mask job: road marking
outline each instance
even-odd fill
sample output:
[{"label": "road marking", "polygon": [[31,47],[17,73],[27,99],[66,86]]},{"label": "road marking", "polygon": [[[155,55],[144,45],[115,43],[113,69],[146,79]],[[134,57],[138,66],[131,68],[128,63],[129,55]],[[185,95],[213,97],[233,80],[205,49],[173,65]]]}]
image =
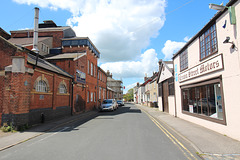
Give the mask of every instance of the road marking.
[{"label": "road marking", "polygon": [[61,132],[69,128],[70,127],[64,127],[64,128],[58,131],[56,131],[56,132],[49,135],[43,138],[28,145],[28,147],[33,145],[44,140],[53,136],[59,133],[60,132]]},{"label": "road marking", "polygon": [[[159,129],[161,129],[164,134],[179,148],[187,158],[187,159],[192,160],[192,158],[196,160],[198,159],[182,144],[175,136],[174,136],[164,127],[151,115],[147,112],[145,110],[141,109],[144,113],[146,113],[149,118],[154,122]],[[190,157],[186,154],[188,153],[190,156]]]}]

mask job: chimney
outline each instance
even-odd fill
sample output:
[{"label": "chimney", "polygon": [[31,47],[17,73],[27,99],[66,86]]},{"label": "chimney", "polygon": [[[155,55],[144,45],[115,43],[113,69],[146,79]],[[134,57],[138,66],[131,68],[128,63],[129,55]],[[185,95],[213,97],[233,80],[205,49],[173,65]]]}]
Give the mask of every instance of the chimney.
[{"label": "chimney", "polygon": [[147,78],[147,73],[145,73],[144,82],[147,81],[148,77]]},{"label": "chimney", "polygon": [[34,30],[33,43],[33,47],[32,51],[36,53],[38,53],[39,52],[38,47],[38,29],[39,15],[39,8],[35,7],[35,11],[34,22]]}]

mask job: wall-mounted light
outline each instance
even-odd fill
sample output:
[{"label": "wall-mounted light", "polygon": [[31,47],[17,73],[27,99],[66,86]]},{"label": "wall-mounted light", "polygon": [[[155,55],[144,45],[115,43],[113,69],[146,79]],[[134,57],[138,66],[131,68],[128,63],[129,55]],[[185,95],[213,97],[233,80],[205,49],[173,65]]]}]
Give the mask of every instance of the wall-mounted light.
[{"label": "wall-mounted light", "polygon": [[235,44],[232,42],[230,42],[230,37],[227,36],[225,40],[224,39],[223,43],[228,43],[232,44],[231,48],[234,49],[235,48]]},{"label": "wall-mounted light", "polygon": [[222,11],[226,8],[228,8],[229,13],[230,17],[230,21],[232,25],[233,23],[235,26],[236,22],[235,7],[233,6],[228,7],[226,6],[214,4],[210,3],[209,6],[210,9],[219,10],[217,11]]}]

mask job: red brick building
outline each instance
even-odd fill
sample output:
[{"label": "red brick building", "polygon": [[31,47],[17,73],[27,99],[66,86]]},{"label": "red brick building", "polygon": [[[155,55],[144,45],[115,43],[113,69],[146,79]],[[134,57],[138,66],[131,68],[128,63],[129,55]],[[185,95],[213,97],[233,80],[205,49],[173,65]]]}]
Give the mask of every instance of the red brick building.
[{"label": "red brick building", "polygon": [[47,120],[66,115],[70,115],[71,111],[71,92],[72,76],[54,65],[39,57],[37,66],[33,69],[36,61],[36,57],[35,53],[25,48],[14,45],[2,37],[0,35],[0,87],[0,119],[1,123],[12,123],[16,126],[23,126],[21,125],[40,123],[43,119]]},{"label": "red brick building", "polygon": [[91,110],[97,107],[97,97],[98,85],[97,72],[98,70],[97,61],[100,55],[100,53],[88,37],[74,37],[74,38],[62,39],[61,54],[53,55],[46,58],[50,62],[55,64],[72,75],[74,76],[73,94],[74,110],[76,112],[86,111]]},{"label": "red brick building", "polygon": [[104,99],[108,99],[107,96],[107,75],[105,71],[99,67],[98,68],[98,87],[99,85],[98,90],[98,106],[100,106],[100,105]]},{"label": "red brick building", "polygon": [[49,120],[61,116],[80,113],[86,111],[92,110],[99,107],[101,101],[107,97],[107,77],[105,72],[97,66],[97,61],[101,54],[88,37],[76,37],[74,31],[69,27],[56,26],[55,22],[49,21],[44,21],[44,23],[39,25],[39,37],[38,46],[40,51],[40,55],[36,68],[36,54],[28,49],[32,49],[33,30],[29,30],[11,31],[11,39],[7,40],[1,37],[0,42],[0,91],[0,124],[13,122],[17,126],[39,123],[44,119]]}]

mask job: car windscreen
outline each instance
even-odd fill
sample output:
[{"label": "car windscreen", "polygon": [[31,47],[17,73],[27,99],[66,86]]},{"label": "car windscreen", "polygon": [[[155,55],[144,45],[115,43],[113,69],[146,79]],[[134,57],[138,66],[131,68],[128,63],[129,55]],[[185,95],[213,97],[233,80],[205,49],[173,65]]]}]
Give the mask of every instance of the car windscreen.
[{"label": "car windscreen", "polygon": [[117,101],[117,103],[122,103],[122,101]]},{"label": "car windscreen", "polygon": [[103,103],[104,104],[112,103],[112,100],[104,100]]}]

